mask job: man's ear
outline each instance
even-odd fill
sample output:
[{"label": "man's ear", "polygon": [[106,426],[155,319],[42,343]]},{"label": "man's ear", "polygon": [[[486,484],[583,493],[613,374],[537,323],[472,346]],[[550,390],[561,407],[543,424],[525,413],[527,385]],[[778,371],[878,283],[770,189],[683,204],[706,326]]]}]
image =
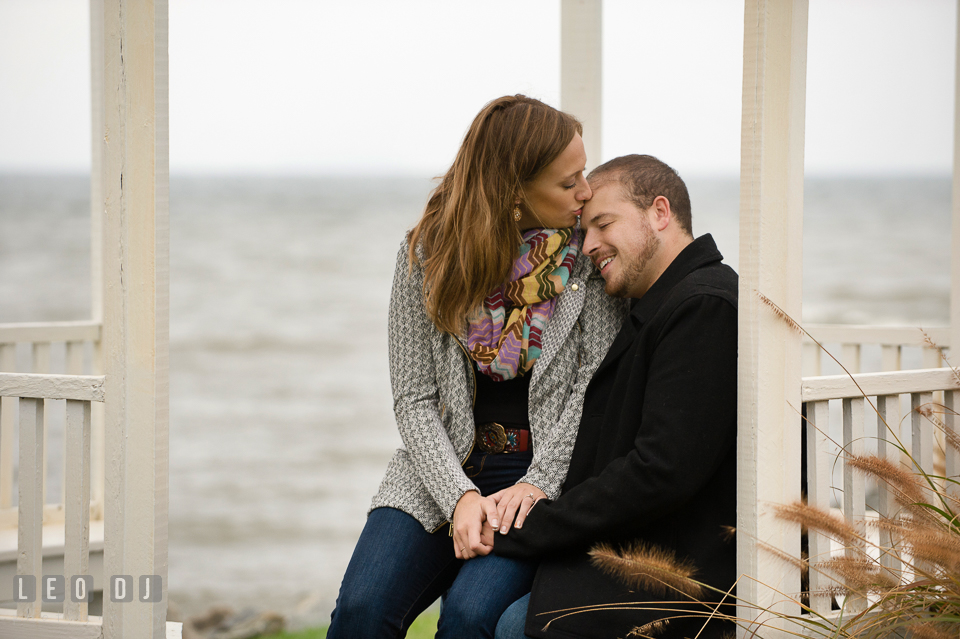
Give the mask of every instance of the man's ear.
[{"label": "man's ear", "polygon": [[651,223],[654,229],[658,231],[663,231],[670,223],[672,219],[672,214],[669,200],[664,196],[657,196],[654,200],[651,209],[652,216]]}]

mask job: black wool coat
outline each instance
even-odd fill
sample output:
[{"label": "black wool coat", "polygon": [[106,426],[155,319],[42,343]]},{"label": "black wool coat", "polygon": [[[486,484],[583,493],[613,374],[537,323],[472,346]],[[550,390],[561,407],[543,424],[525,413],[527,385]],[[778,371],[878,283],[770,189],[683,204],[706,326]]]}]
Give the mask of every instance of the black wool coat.
[{"label": "black wool coat", "polygon": [[[494,552],[500,556],[542,559],[533,587],[525,633],[541,638],[622,638],[637,626],[677,614],[652,608],[674,608],[685,597],[626,585],[592,565],[587,551],[599,541],[621,546],[639,542],[666,550],[695,565],[697,580],[724,591],[733,587],[736,574],[735,543],[728,532],[736,523],[737,275],[723,260],[711,236],[702,236],[686,247],[642,298],[634,301],[632,311],[588,387],[581,423],[567,477],[560,497],[554,501],[542,500],[532,509],[523,527],[495,537]],[[695,620],[672,619],[655,637],[694,637],[704,622],[702,617]],[[711,622],[700,637],[719,637],[733,630],[732,625]],[[603,605],[608,609],[571,613],[573,608]],[[646,602],[644,606],[621,610],[609,605]],[[709,593],[703,599],[716,601],[720,597]]]}]

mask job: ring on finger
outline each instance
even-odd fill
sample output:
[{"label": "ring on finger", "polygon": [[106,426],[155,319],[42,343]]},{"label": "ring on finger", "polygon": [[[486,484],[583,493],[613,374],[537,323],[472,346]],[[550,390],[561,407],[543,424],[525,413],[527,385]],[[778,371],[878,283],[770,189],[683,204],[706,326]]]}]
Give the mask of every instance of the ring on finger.
[{"label": "ring on finger", "polygon": [[535,500],[535,497],[533,493],[530,493],[525,496],[531,499],[534,500]]}]

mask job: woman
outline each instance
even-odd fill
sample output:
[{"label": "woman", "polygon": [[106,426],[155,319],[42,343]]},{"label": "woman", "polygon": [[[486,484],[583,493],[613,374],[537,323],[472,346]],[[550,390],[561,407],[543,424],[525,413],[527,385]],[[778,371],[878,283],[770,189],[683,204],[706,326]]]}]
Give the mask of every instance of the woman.
[{"label": "woman", "polygon": [[577,216],[591,192],[583,174],[586,161],[579,123],[572,117],[524,95],[502,97],[487,104],[470,126],[453,164],[431,196],[421,218],[400,249],[391,298],[389,323],[390,365],[397,422],[404,445],[391,460],[341,586],[328,637],[402,637],[415,617],[440,596],[444,596],[437,637],[490,637],[503,610],[530,589],[536,565],[489,555],[478,534],[485,517],[482,496],[503,490],[498,524],[519,526],[537,498],[558,496],[569,463],[586,386],[616,333],[623,316],[623,305],[603,294],[603,281],[580,250]]}]

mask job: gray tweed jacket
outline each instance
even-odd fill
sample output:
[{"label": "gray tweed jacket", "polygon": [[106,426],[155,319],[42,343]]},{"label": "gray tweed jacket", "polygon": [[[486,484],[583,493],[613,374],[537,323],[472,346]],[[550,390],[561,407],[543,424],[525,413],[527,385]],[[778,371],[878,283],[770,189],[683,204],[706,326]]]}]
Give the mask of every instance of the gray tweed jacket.
[{"label": "gray tweed jacket", "polygon": [[[396,420],[404,446],[395,452],[370,508],[393,507],[412,515],[430,532],[451,519],[459,498],[468,490],[478,490],[460,467],[472,451],[475,425],[472,411],[475,388],[472,365],[462,340],[437,330],[426,314],[423,293],[424,273],[420,267],[409,268],[407,244],[405,240],[399,251],[389,310],[389,356]],[[587,257],[581,253],[542,337],[542,352],[534,366],[529,389],[529,415],[533,450],[532,463],[522,481],[539,487],[551,499],[557,498],[565,478],[580,419],[586,387],[629,311],[624,301],[608,297],[603,291],[604,281]]]}]

